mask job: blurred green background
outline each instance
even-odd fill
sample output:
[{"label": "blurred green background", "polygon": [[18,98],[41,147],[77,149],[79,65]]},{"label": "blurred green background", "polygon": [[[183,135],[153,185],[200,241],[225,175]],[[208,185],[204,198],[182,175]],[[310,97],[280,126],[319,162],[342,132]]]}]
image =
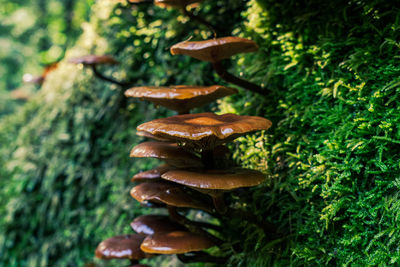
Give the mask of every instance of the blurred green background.
[{"label": "blurred green background", "polygon": [[[229,257],[227,266],[393,266],[400,264],[400,195],[400,108],[400,63],[400,7],[397,1],[252,0],[206,0],[194,11],[223,29],[223,34],[252,38],[261,47],[257,53],[239,55],[224,63],[233,72],[266,87],[265,99],[239,88],[240,93],[195,111],[231,112],[243,115],[259,115],[272,120],[273,126],[269,131],[244,137],[229,145],[237,164],[266,172],[268,179],[265,184],[242,193],[231,201],[246,202],[245,209],[277,225],[283,238],[272,241],[254,226],[236,218],[223,218],[225,244],[223,250]],[[168,50],[173,44],[189,38],[200,40],[211,36],[207,29],[191,22],[177,10],[146,5],[134,6],[121,1],[1,1],[0,54],[0,215],[0,266],[83,266],[87,263],[106,264],[93,258],[93,251],[101,240],[113,235],[131,232],[129,224],[134,217],[152,211],[139,206],[129,195],[131,175],[155,165],[156,161],[128,159],[129,149],[143,140],[134,134],[137,124],[174,113],[137,101],[123,101],[123,89],[96,79],[90,71],[67,63],[68,58],[92,53],[112,55],[121,61],[121,65],[101,68],[103,72],[120,80],[133,80],[136,85],[204,84],[225,83],[218,78],[209,64],[182,56],[171,56]],[[42,86],[21,84],[23,73],[40,74],[45,65],[59,60],[59,67],[50,74]],[[9,91],[21,87],[29,94],[29,101],[15,101]],[[154,266],[177,266],[176,260],[168,258],[154,259]],[[109,262],[108,266],[120,266],[119,262]]]}]

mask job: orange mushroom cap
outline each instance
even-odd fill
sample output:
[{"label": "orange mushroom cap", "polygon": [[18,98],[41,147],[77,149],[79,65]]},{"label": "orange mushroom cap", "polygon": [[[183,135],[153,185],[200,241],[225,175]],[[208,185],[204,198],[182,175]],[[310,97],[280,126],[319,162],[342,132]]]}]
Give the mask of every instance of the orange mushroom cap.
[{"label": "orange mushroom cap", "polygon": [[186,41],[173,45],[170,49],[172,55],[187,55],[203,61],[216,62],[229,58],[234,55],[239,53],[243,53],[254,52],[258,50],[258,46],[255,42],[251,40],[238,37],[222,37],[208,40],[200,41]]},{"label": "orange mushroom cap", "polygon": [[154,4],[161,7],[187,7],[185,6],[191,5],[202,2],[204,0],[155,0]]},{"label": "orange mushroom cap", "polygon": [[247,169],[237,168],[229,170],[206,170],[201,172],[197,172],[182,170],[172,170],[165,173],[160,177],[166,180],[177,183],[187,186],[195,188],[217,190],[232,190],[238,188],[255,186],[261,183],[265,180],[265,175],[259,171]]},{"label": "orange mushroom cap", "polygon": [[163,165],[147,171],[141,172],[133,176],[131,180],[133,182],[143,182],[152,180],[161,179],[161,175],[170,170],[176,169],[175,168],[165,164],[163,164]]},{"label": "orange mushroom cap", "polygon": [[130,153],[130,157],[148,157],[160,159],[165,160],[169,165],[177,167],[199,167],[203,165],[200,158],[178,146],[177,144],[160,142],[144,142],[136,146],[132,149]]},{"label": "orange mushroom cap", "polygon": [[196,114],[192,114],[178,115],[166,118],[157,119],[140,125],[136,128],[140,131],[150,132],[153,135],[169,139],[173,141],[181,142],[202,149],[211,148],[234,139],[240,136],[256,131],[263,130],[267,130],[272,124],[269,120],[261,117],[253,116],[242,116],[231,114],[218,115],[211,113],[200,113]]},{"label": "orange mushroom cap", "polygon": [[133,234],[129,235],[122,235],[109,238],[101,242],[96,249],[95,254],[97,258],[104,259],[130,259],[137,260],[145,258],[150,257],[150,255],[146,255],[140,248],[140,246],[145,237],[142,235]]},{"label": "orange mushroom cap", "polygon": [[132,228],[136,233],[146,235],[152,235],[156,233],[177,231],[180,230],[185,230],[185,227],[174,222],[170,220],[168,216],[156,215],[144,215],[136,218],[130,224]]},{"label": "orange mushroom cap", "polygon": [[173,231],[175,232],[164,233],[160,233],[156,234],[146,237],[141,245],[141,249],[147,253],[164,254],[181,254],[189,252],[200,251],[214,246],[215,244],[207,237],[189,232],[183,231]]},{"label": "orange mushroom cap", "polygon": [[176,85],[178,86],[162,87],[147,86],[145,87],[136,87],[129,89],[125,92],[125,96],[138,98],[150,101],[156,105],[164,106],[165,107],[178,112],[187,112],[194,108],[202,106],[223,97],[237,93],[237,89],[216,85],[206,87],[202,86],[196,86]]},{"label": "orange mushroom cap", "polygon": [[185,190],[183,186],[176,184],[168,182],[160,181],[162,182],[145,182],[138,185],[132,188],[130,192],[132,197],[140,202],[144,202],[149,201],[157,203],[164,203],[168,205],[176,207],[191,208],[199,209],[203,210],[210,211],[210,204],[206,201],[197,197],[190,190]]},{"label": "orange mushroom cap", "polygon": [[85,56],[72,58],[69,60],[69,63],[78,64],[88,65],[107,64],[118,64],[120,63],[113,58],[113,57],[106,55],[99,56],[97,55],[89,55]]}]

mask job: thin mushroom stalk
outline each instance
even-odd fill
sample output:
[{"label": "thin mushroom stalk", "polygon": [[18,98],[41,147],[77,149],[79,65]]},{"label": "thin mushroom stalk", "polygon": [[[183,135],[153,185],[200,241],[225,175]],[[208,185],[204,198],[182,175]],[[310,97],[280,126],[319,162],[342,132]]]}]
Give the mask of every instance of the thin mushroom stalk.
[{"label": "thin mushroom stalk", "polygon": [[199,251],[200,252],[195,252],[183,254],[178,254],[177,256],[180,261],[184,263],[206,262],[221,264],[227,263],[226,262],[228,258],[227,257],[223,257],[213,256],[205,252]]},{"label": "thin mushroom stalk", "polygon": [[264,96],[266,92],[262,87],[258,85],[238,77],[228,72],[224,66],[223,66],[221,61],[216,61],[218,62],[213,62],[213,67],[216,72],[221,78],[227,82],[232,83],[243,88],[256,93]]},{"label": "thin mushroom stalk", "polygon": [[124,82],[118,81],[112,78],[108,77],[104,75],[100,72],[98,70],[96,65],[92,65],[91,67],[95,76],[102,80],[115,84],[122,87],[127,87],[132,83],[126,82]]},{"label": "thin mushroom stalk", "polygon": [[183,7],[182,8],[182,12],[188,17],[192,20],[204,25],[213,33],[213,37],[216,38],[217,38],[218,32],[219,32],[214,25],[213,25],[207,21],[203,18],[194,14],[194,13],[189,10],[187,6]]}]

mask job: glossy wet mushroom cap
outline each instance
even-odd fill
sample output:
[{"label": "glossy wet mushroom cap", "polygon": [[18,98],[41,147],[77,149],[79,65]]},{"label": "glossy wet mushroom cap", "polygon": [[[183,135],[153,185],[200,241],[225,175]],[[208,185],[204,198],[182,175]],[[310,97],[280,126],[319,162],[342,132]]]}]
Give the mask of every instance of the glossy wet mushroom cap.
[{"label": "glossy wet mushroom cap", "polygon": [[259,171],[247,169],[238,168],[234,168],[229,170],[206,170],[201,172],[197,171],[197,172],[182,170],[172,170],[167,172],[162,175],[162,178],[169,181],[177,183],[194,188],[218,190],[232,190],[238,188],[255,186],[261,184],[265,179],[265,175]]},{"label": "glossy wet mushroom cap", "polygon": [[159,179],[161,179],[161,175],[170,170],[176,169],[175,168],[165,164],[163,164],[163,165],[147,171],[141,172],[135,175],[131,180],[133,182],[142,182],[154,180]]},{"label": "glossy wet mushroom cap", "polygon": [[185,150],[177,145],[178,144],[159,142],[143,142],[132,149],[130,153],[130,157],[149,158],[154,158],[161,159],[165,161],[170,165],[176,167],[198,167],[202,166],[201,160],[195,155]]},{"label": "glossy wet mushroom cap", "polygon": [[160,105],[180,113],[188,113],[191,109],[205,105],[223,97],[237,93],[236,89],[218,85],[208,86],[196,86],[176,85],[178,86],[162,87],[147,86],[145,87],[136,87],[129,89],[125,92],[125,96],[138,98],[150,101],[156,105]]},{"label": "glossy wet mushroom cap", "polygon": [[86,55],[88,56],[84,56],[72,58],[67,62],[75,64],[91,65],[108,64],[113,64],[111,65],[118,64],[120,63],[113,58],[113,57],[106,55],[99,56],[97,55]]},{"label": "glossy wet mushroom cap", "polygon": [[269,120],[261,117],[253,116],[242,116],[231,114],[218,115],[211,113],[199,113],[197,114],[192,114],[178,115],[166,118],[157,119],[140,125],[136,128],[140,131],[144,131],[154,135],[169,139],[172,141],[184,143],[189,146],[193,146],[202,149],[211,149],[218,145],[228,142],[240,136],[261,130],[266,130],[270,128],[272,124]]},{"label": "glossy wet mushroom cap", "polygon": [[95,254],[97,258],[104,259],[128,259],[137,260],[149,257],[150,256],[143,252],[140,248],[140,246],[145,237],[142,235],[132,234],[130,235],[122,235],[109,238],[101,242],[96,249]]},{"label": "glossy wet mushroom cap", "polygon": [[155,0],[154,3],[156,5],[162,7],[185,7],[189,5],[195,4],[204,1],[202,0]]},{"label": "glossy wet mushroom cap", "polygon": [[211,240],[204,236],[184,231],[174,231],[174,232],[154,234],[154,235],[146,237],[141,246],[142,250],[148,253],[163,254],[181,254],[191,252],[205,250],[215,245]]},{"label": "glossy wet mushroom cap", "polygon": [[130,192],[131,196],[140,202],[150,201],[154,203],[163,203],[172,206],[176,207],[189,208],[202,209],[200,210],[210,211],[211,207],[210,203],[206,200],[195,195],[193,191],[187,190],[181,185],[168,182],[145,182],[138,185],[132,188]]},{"label": "glossy wet mushroom cap", "polygon": [[168,216],[158,215],[144,215],[138,217],[130,224],[132,228],[136,233],[146,235],[152,235],[156,233],[169,232],[181,230],[185,230],[185,228],[177,223],[170,220]]},{"label": "glossy wet mushroom cap", "polygon": [[234,55],[242,53],[254,52],[258,50],[258,45],[253,41],[248,39],[237,37],[222,37],[208,40],[200,41],[186,41],[173,45],[170,49],[172,55],[186,55],[203,61],[216,62],[229,58]]},{"label": "glossy wet mushroom cap", "polygon": [[155,136],[147,132],[142,131],[138,131],[137,130],[136,135],[140,136],[154,140],[162,142],[169,142],[169,140],[165,138]]}]

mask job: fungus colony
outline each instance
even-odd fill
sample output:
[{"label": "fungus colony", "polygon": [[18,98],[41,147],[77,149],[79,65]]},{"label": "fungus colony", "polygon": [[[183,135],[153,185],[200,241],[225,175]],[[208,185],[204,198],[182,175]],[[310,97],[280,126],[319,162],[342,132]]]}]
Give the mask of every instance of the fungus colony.
[{"label": "fungus colony", "polygon": [[[137,184],[130,191],[131,196],[145,206],[168,210],[168,215],[144,215],[133,220],[131,227],[137,234],[115,236],[98,244],[95,255],[101,259],[130,259],[132,266],[142,266],[137,261],[160,254],[176,254],[182,262],[211,262],[224,263],[227,257],[211,255],[203,251],[215,246],[219,247],[225,242],[219,231],[221,226],[207,222],[190,219],[188,214],[201,214],[215,220],[235,216],[254,224],[273,236],[274,226],[259,220],[255,216],[233,208],[233,201],[227,203],[225,195],[236,189],[256,186],[264,181],[265,175],[260,172],[235,166],[229,162],[229,149],[224,145],[241,136],[270,128],[272,123],[265,118],[253,116],[241,116],[233,114],[218,115],[211,113],[190,114],[190,110],[208,104],[217,99],[237,93],[236,89],[219,85],[206,86],[184,85],[176,85],[165,87],[144,86],[127,89],[124,96],[150,101],[155,104],[176,111],[179,115],[157,119],[137,126],[137,135],[153,140],[136,145],[130,152],[130,157],[141,158],[154,158],[165,161],[163,165],[134,175],[131,181]],[[253,41],[237,37],[225,37],[196,42],[185,41],[171,47],[171,54],[188,55],[200,60],[211,62],[222,79],[257,93],[264,94],[264,88],[232,75],[223,68],[222,61],[236,54],[257,51],[258,47]],[[118,64],[111,56],[89,56],[71,59],[71,63],[92,67],[95,74],[103,80],[110,81],[123,86],[127,85],[104,76],[97,71],[96,66],[100,64]],[[177,7],[182,9],[185,14],[189,14],[188,5],[199,4],[200,0],[156,0],[154,4],[164,7]],[[145,2],[150,0],[128,0],[133,4]],[[210,24],[204,24],[213,29]]]}]

